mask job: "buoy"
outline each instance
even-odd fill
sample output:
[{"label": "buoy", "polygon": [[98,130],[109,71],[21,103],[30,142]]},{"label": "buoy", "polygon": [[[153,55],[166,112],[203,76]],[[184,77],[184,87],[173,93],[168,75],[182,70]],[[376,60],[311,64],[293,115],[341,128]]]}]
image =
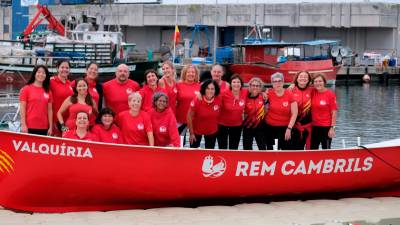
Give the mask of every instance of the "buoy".
[{"label": "buoy", "polygon": [[367,83],[371,81],[371,79],[370,75],[366,74],[365,74],[362,79],[364,83],[365,81]]},{"label": "buoy", "polygon": [[6,77],[6,82],[10,84],[13,83],[14,80],[13,77],[9,76]]}]

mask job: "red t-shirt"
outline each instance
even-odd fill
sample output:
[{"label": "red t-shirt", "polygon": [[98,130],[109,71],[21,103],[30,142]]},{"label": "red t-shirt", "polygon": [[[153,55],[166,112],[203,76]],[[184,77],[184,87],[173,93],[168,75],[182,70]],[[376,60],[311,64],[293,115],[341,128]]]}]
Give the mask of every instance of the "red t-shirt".
[{"label": "red t-shirt", "polygon": [[336,96],[334,92],[332,90],[328,89],[326,91],[321,93],[317,91],[315,91],[312,97],[312,105],[311,109],[312,119],[312,125],[315,126],[331,126],[332,118],[332,111],[337,110],[338,108],[336,100]]},{"label": "red t-shirt", "polygon": [[224,81],[221,81],[220,88],[220,93],[230,90],[230,86],[229,86],[228,82]]},{"label": "red t-shirt", "polygon": [[266,123],[272,126],[287,126],[289,123],[291,115],[291,105],[295,100],[294,101],[293,95],[289,90],[285,90],[283,95],[278,97],[273,89],[269,89],[268,93],[269,105],[269,109],[265,118]]},{"label": "red t-shirt", "polygon": [[110,108],[117,114],[121,112],[129,109],[128,100],[128,96],[132,93],[137,92],[140,88],[140,87],[138,83],[132,80],[128,80],[127,82],[121,84],[115,79],[113,79],[103,84],[103,89],[106,106]]},{"label": "red t-shirt", "polygon": [[180,147],[180,137],[178,132],[176,119],[171,109],[168,108],[162,112],[158,112],[154,109],[150,110],[149,114],[151,119],[153,130],[154,137],[155,141],[155,146],[171,146]]},{"label": "red t-shirt", "polygon": [[65,121],[65,125],[71,130],[76,128],[76,122],[75,124],[77,114],[82,111],[86,112],[89,116],[89,125],[92,126],[94,125],[96,117],[95,116],[93,113],[93,107],[87,104],[75,103],[76,104],[71,104],[68,108],[68,113],[69,115],[67,121]]},{"label": "red t-shirt", "polygon": [[[169,106],[171,110],[172,110],[174,114],[176,113],[177,95],[177,85],[175,81],[174,81],[172,86],[168,86],[170,85],[164,79],[165,88],[165,92],[167,93],[169,100]],[[162,77],[161,79],[163,79]]]},{"label": "red t-shirt", "polygon": [[26,123],[28,128],[33,129],[49,129],[48,112],[48,104],[53,102],[53,100],[51,92],[46,92],[42,87],[38,87],[33,84],[30,84],[25,86],[21,89],[20,94],[19,100],[25,102],[26,102]]},{"label": "red t-shirt", "polygon": [[77,140],[94,141],[98,141],[98,139],[96,135],[88,131],[86,135],[85,136],[81,138],[76,134],[76,130],[70,130],[68,131],[63,133],[62,137],[65,138],[73,139]]},{"label": "red t-shirt", "polygon": [[302,125],[311,123],[311,99],[314,91],[314,87],[308,87],[304,89],[300,89],[297,87],[295,87],[292,92],[293,94],[294,99],[297,103],[298,107],[298,115],[296,121],[296,122],[300,122]]},{"label": "red t-shirt", "polygon": [[264,118],[265,114],[264,105],[264,100],[261,94],[255,97],[251,97],[248,93],[246,100],[245,111],[245,118],[244,123],[243,123],[246,128],[253,128],[257,127]]},{"label": "red t-shirt", "polygon": [[218,130],[218,120],[220,112],[221,104],[221,97],[217,96],[212,103],[207,103],[204,98],[200,101],[196,96],[190,104],[191,111],[195,113],[192,119],[194,133],[198,135],[208,135],[216,133]]},{"label": "red t-shirt", "polygon": [[177,101],[176,114],[177,122],[182,124],[186,124],[187,122],[187,115],[190,105],[191,102],[195,96],[195,92],[199,92],[200,88],[200,83],[195,83],[189,84],[185,82],[180,82],[176,84],[177,88]]},{"label": "red t-shirt", "polygon": [[145,85],[140,89],[139,93],[141,94],[142,98],[142,104],[141,109],[146,112],[148,112],[153,108],[152,104],[153,100],[153,95],[157,92],[162,92],[168,95],[165,89],[162,88],[158,86],[157,87],[154,91],[147,85]]},{"label": "red t-shirt", "polygon": [[[96,88],[96,82],[92,81],[85,80],[88,82],[88,93],[89,93],[96,104],[97,107],[99,104],[99,94]],[[71,86],[74,87],[75,87],[76,83],[76,80],[75,80],[71,82]]]},{"label": "red t-shirt", "polygon": [[[58,76],[52,76],[50,80],[50,89],[52,93],[53,99],[53,108],[52,106],[53,114],[53,120],[54,122],[58,121],[57,118],[57,113],[65,99],[70,96],[73,95],[73,90],[71,84],[72,83],[68,80],[64,83],[60,80]],[[68,112],[67,111],[63,113],[64,122],[66,120],[68,116]]]},{"label": "red t-shirt", "polygon": [[242,89],[239,94],[238,98],[235,98],[231,90],[228,90],[222,93],[221,92],[222,102],[221,109],[219,117],[219,124],[221,124],[225,126],[238,126],[242,125],[243,121],[243,114],[246,103],[247,91],[248,90]]},{"label": "red t-shirt", "polygon": [[115,120],[117,125],[120,127],[125,143],[129,144],[138,145],[149,145],[149,142],[147,134],[149,132],[153,132],[153,130],[150,118],[146,112],[142,111],[141,110],[137,116],[132,116],[128,109],[118,114]]},{"label": "red t-shirt", "polygon": [[98,137],[98,141],[103,142],[109,143],[122,144],[124,143],[123,138],[121,131],[117,126],[113,124],[109,129],[105,129],[105,127],[101,124],[97,124],[92,128],[91,132],[97,136]]}]

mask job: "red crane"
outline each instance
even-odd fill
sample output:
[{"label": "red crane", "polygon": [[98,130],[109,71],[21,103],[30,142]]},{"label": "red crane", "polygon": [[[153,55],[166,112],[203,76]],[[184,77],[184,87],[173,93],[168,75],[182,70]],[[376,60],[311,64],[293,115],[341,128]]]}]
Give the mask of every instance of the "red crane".
[{"label": "red crane", "polygon": [[[27,41],[29,36],[41,22],[45,19],[48,21],[48,29],[50,30],[54,30],[61,35],[65,36],[65,29],[63,25],[53,16],[47,6],[43,6],[39,4],[37,4],[38,11],[34,17],[30,22],[21,35],[24,41]],[[43,14],[43,18],[38,18]]]}]

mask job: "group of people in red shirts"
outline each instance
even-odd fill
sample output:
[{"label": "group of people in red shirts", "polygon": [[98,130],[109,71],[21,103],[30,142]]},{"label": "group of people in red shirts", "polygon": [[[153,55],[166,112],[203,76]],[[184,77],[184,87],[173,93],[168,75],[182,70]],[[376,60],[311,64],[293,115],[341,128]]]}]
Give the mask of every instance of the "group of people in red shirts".
[{"label": "group of people in red shirts", "polygon": [[272,149],[274,144],[281,149],[317,149],[321,143],[323,148],[330,148],[331,141],[335,134],[337,104],[335,93],[326,88],[326,80],[323,74],[317,74],[312,77],[308,72],[302,71],[297,74],[290,88],[284,89],[284,76],[277,72],[271,76],[272,88],[263,92],[264,84],[260,78],[254,77],[249,82],[249,87],[245,88],[239,75],[233,74],[229,82],[223,81],[224,69],[220,64],[211,67],[211,78],[201,82],[198,68],[193,64],[184,65],[178,82],[173,64],[168,60],[162,64],[163,76],[159,79],[157,71],[150,69],[145,72],[145,81],[142,87],[136,82],[129,78],[129,67],[122,63],[116,69],[115,78],[100,85],[97,81],[98,73],[98,64],[92,63],[88,66],[85,77],[71,82],[68,78],[70,67],[69,61],[63,60],[57,64],[58,73],[51,78],[46,66],[38,66],[33,70],[31,78],[20,92],[21,118],[21,131],[41,135],[52,135],[75,139],[122,144],[181,147],[181,137],[189,131],[190,147],[197,148],[204,137],[205,148],[213,149],[217,141],[220,149],[238,149],[241,138],[243,136],[243,149],[251,150],[255,139],[259,150]]}]

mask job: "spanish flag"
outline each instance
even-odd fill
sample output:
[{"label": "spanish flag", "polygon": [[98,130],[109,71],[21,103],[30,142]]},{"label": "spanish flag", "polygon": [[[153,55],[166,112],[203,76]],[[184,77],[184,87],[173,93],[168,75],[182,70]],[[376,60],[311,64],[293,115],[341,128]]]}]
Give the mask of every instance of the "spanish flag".
[{"label": "spanish flag", "polygon": [[180,40],[180,32],[178,27],[176,24],[175,29],[173,40],[176,46],[179,42]]}]

